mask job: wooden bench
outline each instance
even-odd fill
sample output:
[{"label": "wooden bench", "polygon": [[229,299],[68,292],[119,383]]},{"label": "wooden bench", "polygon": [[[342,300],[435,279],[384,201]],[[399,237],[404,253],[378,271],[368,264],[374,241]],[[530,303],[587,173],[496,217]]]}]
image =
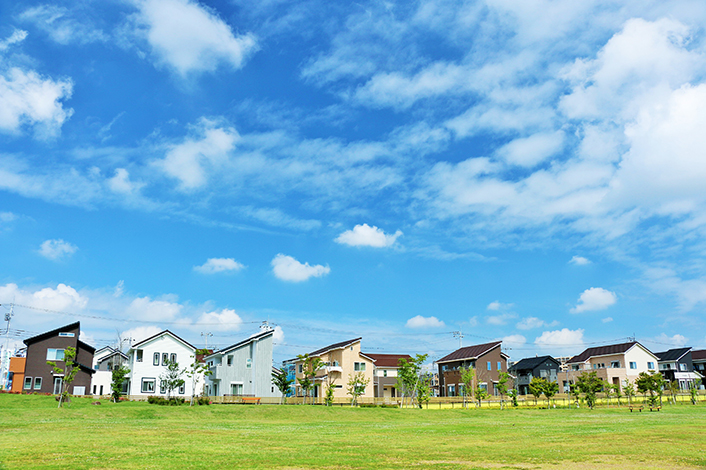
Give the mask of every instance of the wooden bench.
[{"label": "wooden bench", "polygon": [[659,411],[661,410],[661,406],[657,405],[659,406],[650,406],[650,411]]},{"label": "wooden bench", "polygon": [[631,405],[629,406],[630,412],[633,412],[633,409],[637,410],[640,412],[643,410],[644,406],[642,405]]},{"label": "wooden bench", "polygon": [[241,403],[244,404],[255,404],[257,405],[261,404],[261,398],[257,397],[242,397],[242,399]]}]

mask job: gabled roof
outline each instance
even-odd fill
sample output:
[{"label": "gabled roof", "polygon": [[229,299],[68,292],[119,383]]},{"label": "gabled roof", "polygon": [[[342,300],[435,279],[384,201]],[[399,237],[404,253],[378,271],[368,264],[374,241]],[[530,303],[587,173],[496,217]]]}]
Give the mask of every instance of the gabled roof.
[{"label": "gabled roof", "polygon": [[514,370],[529,370],[533,369],[542,364],[548,361],[551,361],[558,365],[560,365],[558,361],[551,356],[547,355],[545,356],[526,358],[524,358],[512,365],[509,369]]},{"label": "gabled roof", "polygon": [[405,354],[381,354],[365,353],[365,355],[373,360],[375,367],[395,368],[399,367],[399,359],[409,360],[413,358],[409,355]]},{"label": "gabled roof", "polygon": [[329,351],[337,349],[341,349],[360,341],[363,337],[359,337],[354,339],[333,344],[320,349],[313,352],[309,353],[309,356],[319,356]]},{"label": "gabled roof", "polygon": [[665,362],[666,361],[677,361],[691,351],[691,348],[687,347],[685,348],[677,348],[666,351],[653,353],[658,357],[659,361]]},{"label": "gabled roof", "polygon": [[112,350],[112,352],[103,356],[102,356],[97,359],[100,363],[108,359],[117,355],[122,357],[124,359],[128,359],[128,356],[120,351],[116,350]]},{"label": "gabled roof", "polygon": [[651,353],[649,350],[636,341],[611,345],[589,348],[585,350],[580,354],[569,359],[568,363],[583,363],[591,357],[612,355],[617,354],[621,354],[626,352],[636,345]]},{"label": "gabled roof", "polygon": [[231,351],[249,343],[254,341],[259,340],[269,335],[273,335],[275,330],[268,330],[253,335],[246,339],[234,344],[214,353],[208,355],[205,357],[210,357],[214,355],[221,354],[225,354]]},{"label": "gabled roof", "polygon": [[460,360],[465,360],[476,359],[481,356],[494,349],[501,346],[502,342],[498,340],[497,342],[493,342],[461,348],[436,361],[436,363],[449,362]]},{"label": "gabled roof", "polygon": [[164,330],[156,334],[137,343],[131,346],[131,350],[135,349],[144,344],[160,336],[167,334],[174,338],[176,340],[182,343],[190,348],[195,350],[196,348],[192,345],[175,334],[168,330]]},{"label": "gabled roof", "polygon": [[692,350],[692,360],[701,360],[706,359],[706,350]]},{"label": "gabled roof", "polygon": [[23,341],[25,345],[29,346],[29,345],[57,335],[62,332],[66,332],[70,330],[78,329],[80,333],[80,322],[76,322],[71,324],[60,327],[53,330],[42,333],[33,337],[28,338]]}]

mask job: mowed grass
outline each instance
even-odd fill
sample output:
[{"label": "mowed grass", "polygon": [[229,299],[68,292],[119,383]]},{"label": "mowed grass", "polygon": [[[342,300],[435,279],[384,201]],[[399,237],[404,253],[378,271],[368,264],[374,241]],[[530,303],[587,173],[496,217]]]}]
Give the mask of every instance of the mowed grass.
[{"label": "mowed grass", "polygon": [[136,402],[113,404],[104,400],[100,406],[91,405],[91,399],[74,399],[70,408],[57,409],[54,397],[0,394],[0,469],[126,469],[321,468],[336,469],[359,468],[454,468],[583,469],[702,468],[706,466],[706,407],[687,405],[667,406],[660,412],[630,413],[627,408],[524,410],[454,410],[382,409],[312,406],[228,405],[165,407]]}]

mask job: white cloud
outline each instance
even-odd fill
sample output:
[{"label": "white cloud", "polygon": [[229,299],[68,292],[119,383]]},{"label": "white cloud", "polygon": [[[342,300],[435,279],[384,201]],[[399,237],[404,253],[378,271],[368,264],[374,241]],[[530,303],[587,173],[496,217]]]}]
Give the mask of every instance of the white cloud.
[{"label": "white cloud", "polygon": [[436,328],[445,326],[445,323],[434,316],[426,317],[420,315],[411,318],[407,321],[405,326],[408,328],[420,329],[421,328]]},{"label": "white cloud", "polygon": [[291,282],[300,282],[305,281],[312,277],[321,277],[329,274],[331,269],[327,266],[319,265],[310,266],[308,262],[303,264],[298,261],[293,257],[282,254],[278,254],[273,259],[271,263],[274,275],[279,279]]},{"label": "white cloud", "polygon": [[77,19],[72,17],[70,12],[67,8],[55,5],[40,5],[28,9],[19,15],[20,20],[32,22],[40,29],[48,34],[51,39],[59,44],[66,45],[73,43],[85,44],[93,42],[104,42],[108,40],[108,36],[98,29],[94,28],[88,18]]},{"label": "white cloud", "polygon": [[159,333],[164,330],[155,326],[140,326],[121,332],[120,335],[121,338],[131,338],[130,345],[138,343]]},{"label": "white cloud", "polygon": [[134,299],[125,310],[128,317],[143,320],[159,322],[160,321],[169,321],[175,319],[181,313],[183,306],[170,300],[152,300],[149,296],[139,297]]},{"label": "white cloud", "polygon": [[611,317],[606,317],[601,320],[603,324],[604,323],[609,323],[613,321],[613,318]]},{"label": "white cloud", "polygon": [[210,258],[202,266],[194,266],[194,270],[203,274],[213,274],[223,272],[233,272],[241,270],[246,267],[232,258]]},{"label": "white cloud", "polygon": [[257,42],[252,34],[235,35],[229,25],[212,11],[197,2],[186,0],[135,0],[135,4],[139,10],[136,20],[136,34],[143,37],[148,43],[156,62],[173,70],[182,77],[205,72],[214,72],[222,63],[236,69],[243,67],[246,61],[257,49]]},{"label": "white cloud", "polygon": [[38,250],[39,254],[51,260],[57,260],[68,257],[77,251],[78,247],[61,239],[51,239],[43,242]]},{"label": "white cloud", "polygon": [[571,264],[577,265],[578,266],[582,266],[586,265],[591,264],[590,260],[584,257],[575,255],[576,256],[573,256],[569,262]]},{"label": "white cloud", "polygon": [[486,316],[486,323],[492,325],[498,326],[507,324],[511,319],[517,318],[517,314],[508,312],[497,315]]},{"label": "white cloud", "polygon": [[537,317],[526,317],[516,324],[517,329],[526,330],[538,328],[545,326],[545,322]]},{"label": "white cloud", "polygon": [[242,319],[233,309],[223,309],[218,312],[213,312],[203,313],[197,322],[204,324],[209,324],[224,331],[235,331],[239,330],[242,324]]},{"label": "white cloud", "polygon": [[584,344],[583,335],[584,331],[583,329],[571,330],[564,328],[560,330],[550,331],[543,332],[541,336],[535,339],[535,344],[544,349],[558,348],[579,347]]},{"label": "white cloud", "polygon": [[495,311],[506,310],[511,308],[515,305],[512,303],[502,303],[498,301],[494,301],[487,305],[487,310]]},{"label": "white cloud", "polygon": [[274,343],[283,343],[285,338],[285,336],[282,328],[278,325],[274,327],[273,340]]},{"label": "white cloud", "polygon": [[27,31],[19,30],[15,29],[12,35],[6,39],[0,41],[0,52],[7,50],[11,45],[19,43],[26,39],[27,35]]},{"label": "white cloud", "polygon": [[361,225],[357,225],[351,230],[347,230],[340,234],[335,240],[338,243],[353,246],[388,247],[393,245],[402,234],[399,230],[393,235],[385,234],[383,230],[375,226],[369,226],[365,223]]},{"label": "white cloud", "polygon": [[12,302],[17,304],[46,309],[60,311],[66,311],[70,312],[84,309],[88,303],[89,299],[79,293],[72,287],[61,283],[55,288],[48,287],[33,291],[21,289],[15,284],[11,283],[0,287],[0,303],[5,304]]},{"label": "white cloud", "polygon": [[581,294],[575,307],[571,309],[571,313],[580,313],[586,311],[593,311],[606,309],[617,302],[617,297],[615,293],[602,288],[597,288],[593,287],[588,289],[587,289]]},{"label": "white cloud", "polygon": [[526,167],[532,167],[538,164],[561,151],[564,143],[564,134],[561,130],[556,132],[535,134],[525,138],[518,138],[501,147],[497,150],[496,155],[508,163],[514,165]]},{"label": "white cloud", "polygon": [[107,183],[109,187],[113,192],[128,195],[136,194],[144,185],[144,183],[137,183],[130,180],[128,171],[122,167],[115,170],[115,175],[107,180]]},{"label": "white cloud", "polygon": [[49,139],[58,135],[61,127],[64,123],[73,113],[73,109],[64,109],[62,101],[70,98],[72,94],[73,84],[70,79],[55,80],[43,77],[34,71],[13,67],[6,70],[0,68],[0,131],[12,134],[19,134],[25,126],[33,129],[35,137],[39,139]]},{"label": "white cloud", "polygon": [[526,339],[523,335],[515,334],[516,335],[511,335],[503,337],[502,340],[503,343],[508,345],[512,348],[513,347],[517,347],[526,344]]},{"label": "white cloud", "polygon": [[193,190],[204,186],[208,181],[209,173],[221,167],[228,159],[228,155],[234,148],[239,136],[235,129],[227,127],[218,127],[215,122],[203,118],[194,129],[196,136],[187,138],[181,143],[170,147],[164,159],[156,161],[155,164],[168,175],[179,180],[181,190]]},{"label": "white cloud", "polygon": [[686,346],[689,342],[688,338],[680,334],[676,334],[672,336],[668,336],[664,333],[663,332],[653,340],[662,346],[665,346],[660,349],[659,347],[654,347],[658,350],[673,348],[677,348]]}]

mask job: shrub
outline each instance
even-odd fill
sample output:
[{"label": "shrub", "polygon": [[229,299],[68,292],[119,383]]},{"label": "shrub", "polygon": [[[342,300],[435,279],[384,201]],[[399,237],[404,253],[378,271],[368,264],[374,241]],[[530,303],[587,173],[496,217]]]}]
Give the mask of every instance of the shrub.
[{"label": "shrub", "polygon": [[374,408],[379,406],[373,403],[359,403],[358,406],[362,408]]},{"label": "shrub", "polygon": [[166,398],[158,396],[149,396],[147,402],[153,404],[164,406],[179,406],[186,402],[184,398],[173,397],[168,400]]}]

